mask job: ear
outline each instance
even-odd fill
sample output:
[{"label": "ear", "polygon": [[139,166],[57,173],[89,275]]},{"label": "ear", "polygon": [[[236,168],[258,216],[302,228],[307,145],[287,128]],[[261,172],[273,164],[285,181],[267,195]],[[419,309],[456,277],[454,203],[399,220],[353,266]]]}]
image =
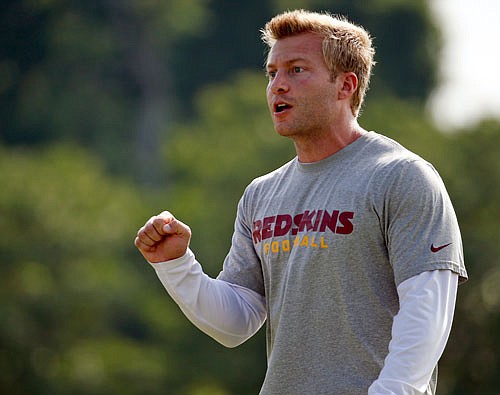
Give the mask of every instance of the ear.
[{"label": "ear", "polygon": [[339,76],[340,80],[340,84],[341,89],[339,91],[338,98],[339,100],[348,99],[353,95],[356,90],[358,86],[358,79],[355,73],[351,72],[346,72]]}]

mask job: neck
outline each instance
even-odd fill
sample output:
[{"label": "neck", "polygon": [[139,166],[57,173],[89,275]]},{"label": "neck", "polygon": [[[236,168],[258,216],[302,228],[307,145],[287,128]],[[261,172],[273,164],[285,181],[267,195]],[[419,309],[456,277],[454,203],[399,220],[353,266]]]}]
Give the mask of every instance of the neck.
[{"label": "neck", "polygon": [[309,135],[303,138],[294,138],[294,143],[299,161],[305,163],[310,163],[319,161],[328,157],[334,154],[355,141],[367,132],[354,120],[354,121],[344,127],[335,128],[326,133],[313,135]]}]

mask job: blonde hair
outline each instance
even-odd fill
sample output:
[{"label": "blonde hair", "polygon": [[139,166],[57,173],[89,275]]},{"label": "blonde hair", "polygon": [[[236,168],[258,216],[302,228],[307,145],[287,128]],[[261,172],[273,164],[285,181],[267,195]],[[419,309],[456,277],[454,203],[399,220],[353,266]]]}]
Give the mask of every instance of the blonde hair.
[{"label": "blonde hair", "polygon": [[375,51],[372,45],[372,40],[368,32],[363,28],[350,22],[343,17],[324,13],[319,13],[302,10],[286,11],[276,16],[269,21],[261,31],[263,40],[271,49],[277,40],[307,32],[312,32],[324,37],[323,44],[323,54],[326,63],[334,79],[341,72],[354,72],[358,79],[358,87],[351,99],[351,109],[354,116],[358,116],[362,104],[369,84]]}]

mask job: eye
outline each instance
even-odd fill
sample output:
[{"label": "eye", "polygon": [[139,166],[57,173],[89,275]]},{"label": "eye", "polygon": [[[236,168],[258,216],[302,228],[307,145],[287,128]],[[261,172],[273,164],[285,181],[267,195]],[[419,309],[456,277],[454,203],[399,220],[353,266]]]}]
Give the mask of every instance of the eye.
[{"label": "eye", "polygon": [[293,72],[293,73],[297,74],[302,72],[305,70],[302,67],[298,66],[293,66],[292,70]]},{"label": "eye", "polygon": [[266,73],[266,77],[267,75],[268,79],[272,80],[276,75],[276,71],[272,70],[267,70]]}]

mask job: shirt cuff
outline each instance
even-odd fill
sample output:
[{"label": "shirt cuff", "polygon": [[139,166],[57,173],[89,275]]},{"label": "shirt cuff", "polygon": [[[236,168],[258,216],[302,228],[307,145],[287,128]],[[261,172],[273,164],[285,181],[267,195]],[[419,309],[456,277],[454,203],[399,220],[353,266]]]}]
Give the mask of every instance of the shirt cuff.
[{"label": "shirt cuff", "polygon": [[184,255],[178,258],[166,261],[158,262],[147,262],[156,270],[162,270],[172,268],[177,268],[188,264],[195,260],[195,255],[189,248]]}]

